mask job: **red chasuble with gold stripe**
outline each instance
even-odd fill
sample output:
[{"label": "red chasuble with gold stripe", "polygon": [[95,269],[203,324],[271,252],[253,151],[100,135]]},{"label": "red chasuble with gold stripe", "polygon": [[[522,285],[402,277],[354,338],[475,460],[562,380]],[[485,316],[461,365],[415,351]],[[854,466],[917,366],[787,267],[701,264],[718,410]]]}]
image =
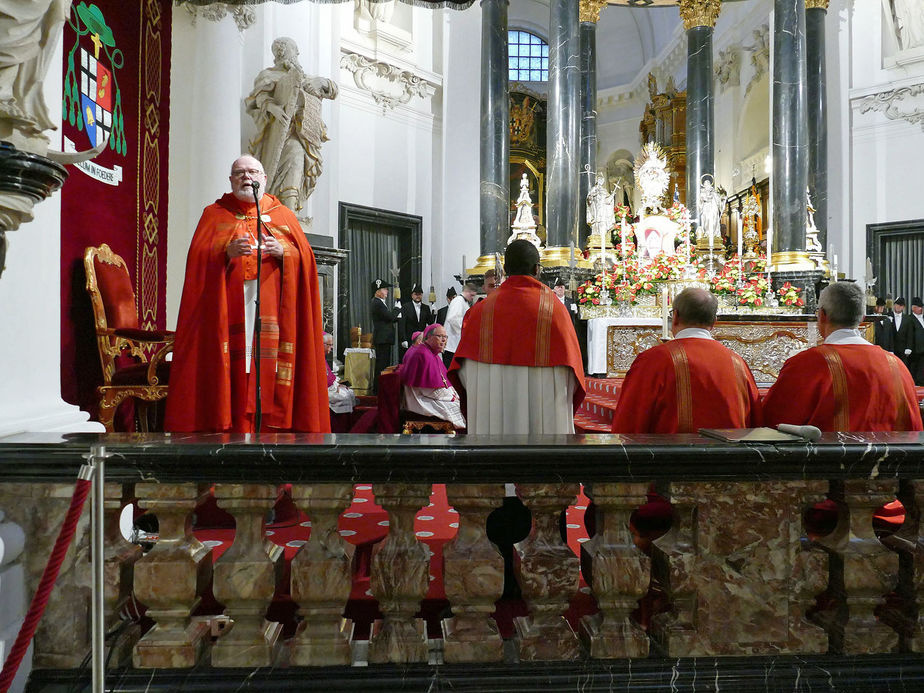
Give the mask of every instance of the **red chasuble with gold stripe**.
[{"label": "red chasuble with gold stripe", "polygon": [[764,400],[764,417],[767,425],[786,423],[814,425],[823,431],[922,431],[922,422],[912,378],[906,367],[893,355],[877,346],[857,344],[821,345],[799,353],[786,361],[775,384],[769,390]]},{"label": "red chasuble with gold stripe", "polygon": [[492,293],[469,310],[464,319],[461,340],[449,370],[450,380],[460,393],[464,391],[458,377],[460,359],[470,359],[484,363],[533,367],[567,366],[572,369],[576,382],[573,402],[576,410],[585,397],[584,369],[578,342],[569,313],[551,289],[533,277],[522,275],[511,275]]},{"label": "red chasuble with gold stripe", "polygon": [[741,428],[759,426],[761,422],[759,396],[755,381],[746,364],[737,354],[712,339],[685,338],[674,340],[647,350],[636,358],[625,378],[611,431],[618,433],[694,433],[700,428]]},{"label": "red chasuble with gold stripe", "polygon": [[[204,210],[190,246],[178,321],[165,423],[166,431],[248,432],[252,429],[256,386],[253,363],[247,374],[243,281],[256,278],[256,255],[229,259],[225,249],[232,239],[250,236],[256,244],[256,207],[227,194]],[[261,380],[264,429],[329,433],[330,425],[317,272],[313,252],[294,214],[271,195],[265,194],[260,203],[267,230],[285,247],[281,261],[264,253],[261,274]]]}]

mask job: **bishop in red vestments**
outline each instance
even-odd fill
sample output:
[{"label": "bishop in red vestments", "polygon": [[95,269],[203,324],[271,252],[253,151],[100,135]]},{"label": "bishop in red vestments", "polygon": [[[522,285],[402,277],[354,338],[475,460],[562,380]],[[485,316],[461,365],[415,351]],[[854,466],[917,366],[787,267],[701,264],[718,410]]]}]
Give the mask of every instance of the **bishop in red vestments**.
[{"label": "bishop in red vestments", "polygon": [[317,274],[314,255],[294,214],[271,195],[262,194],[260,207],[264,226],[261,277],[261,353],[252,354],[255,311],[257,216],[252,181],[265,188],[266,177],[259,160],[245,155],[234,162],[230,179],[232,190],[204,210],[190,246],[177,327],[165,423],[167,431],[250,432],[254,426],[256,379],[255,357],[261,360],[263,430],[330,432],[330,422]]},{"label": "bishop in red vestments", "polygon": [[612,431],[616,433],[694,433],[700,428],[739,428],[759,426],[761,421],[759,395],[753,375],[742,358],[712,338],[711,333],[716,318],[717,304],[715,297],[705,290],[692,288],[683,291],[674,299],[672,330],[674,339],[645,351],[636,358],[625,378],[613,420]]},{"label": "bishop in red vestments", "polygon": [[899,358],[862,338],[857,329],[865,311],[865,297],[859,286],[850,282],[837,282],[824,289],[819,297],[818,329],[825,341],[822,345],[796,354],[785,363],[776,382],[769,390],[764,401],[764,418],[767,425],[786,423],[815,426],[824,431],[922,431],[922,420],[911,375]]}]

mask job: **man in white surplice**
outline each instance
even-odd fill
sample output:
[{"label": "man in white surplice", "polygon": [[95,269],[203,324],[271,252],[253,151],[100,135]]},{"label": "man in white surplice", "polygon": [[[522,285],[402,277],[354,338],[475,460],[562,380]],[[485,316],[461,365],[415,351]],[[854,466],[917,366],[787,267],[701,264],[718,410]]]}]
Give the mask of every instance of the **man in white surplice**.
[{"label": "man in white surplice", "polygon": [[468,311],[449,374],[457,389],[464,388],[467,404],[468,432],[476,434],[565,434],[574,432],[573,413],[584,397],[584,374],[579,345],[568,310],[549,287],[539,281],[539,253],[529,241],[516,240],[506,248],[504,268],[507,278],[496,291]]}]

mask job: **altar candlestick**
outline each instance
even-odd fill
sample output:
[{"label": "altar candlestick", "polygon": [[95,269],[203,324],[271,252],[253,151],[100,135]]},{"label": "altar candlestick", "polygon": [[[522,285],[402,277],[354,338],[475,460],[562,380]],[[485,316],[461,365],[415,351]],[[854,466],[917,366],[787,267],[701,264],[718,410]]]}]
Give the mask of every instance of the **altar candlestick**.
[{"label": "altar candlestick", "polygon": [[835,253],[833,256],[833,277],[835,282],[837,282],[839,278],[838,271],[838,263],[837,256]]},{"label": "altar candlestick", "polygon": [[662,287],[660,297],[662,320],[662,339],[667,340],[669,336],[668,319],[668,307],[667,309],[668,301],[667,287]]},{"label": "altar candlestick", "polygon": [[739,276],[742,272],[742,267],[743,263],[742,259],[743,251],[743,219],[741,215],[741,208],[739,203],[739,210],[737,222],[737,228],[738,230],[737,239],[739,262]]}]

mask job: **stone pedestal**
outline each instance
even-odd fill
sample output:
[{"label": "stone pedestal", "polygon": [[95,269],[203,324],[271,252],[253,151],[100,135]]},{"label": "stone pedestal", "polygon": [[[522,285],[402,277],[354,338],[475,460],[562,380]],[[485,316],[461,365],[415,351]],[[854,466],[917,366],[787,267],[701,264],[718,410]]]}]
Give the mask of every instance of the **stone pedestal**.
[{"label": "stone pedestal", "polygon": [[504,576],[503,559],[486,534],[487,517],[504,497],[504,485],[447,485],[447,496],[449,503],[459,514],[458,535],[443,548],[445,597],[450,601],[453,617],[443,622],[444,638],[444,661],[448,663],[501,661],[503,657],[503,643],[492,615],[496,600],[503,594]]},{"label": "stone pedestal", "polygon": [[159,525],[159,538],[153,549],[137,562],[135,568],[135,593],[138,599],[148,607],[147,616],[155,621],[155,626],[136,644],[132,662],[136,668],[190,668],[196,664],[208,634],[208,625],[189,621],[189,615],[195,607],[212,574],[211,552],[194,537],[188,520],[199,495],[194,484],[161,484],[143,483],[136,486],[139,503],[156,515]]},{"label": "stone pedestal", "polygon": [[277,580],[281,575],[281,551],[274,562],[268,555],[264,546],[263,519],[276,497],[276,488],[271,485],[217,484],[214,490],[218,505],[232,514],[236,524],[234,541],[218,560],[213,569],[213,594],[225,607],[225,614],[233,621],[230,630],[226,630],[212,648],[212,666],[221,667],[253,667],[270,666],[275,661],[275,648],[281,629],[281,624],[265,620],[265,614],[274,594]]},{"label": "stone pedestal", "polygon": [[300,606],[299,614],[304,620],[304,628],[296,637],[292,647],[291,663],[296,666],[321,666],[348,665],[352,661],[350,642],[352,623],[341,615],[350,594],[352,577],[351,568],[354,546],[341,538],[337,530],[338,517],[350,504],[352,484],[319,484],[310,486],[294,485],[292,491],[293,500],[311,519],[311,534],[308,542],[292,561],[292,597]]},{"label": "stone pedestal", "polygon": [[778,290],[786,281],[802,290],[801,295],[805,304],[802,313],[806,315],[813,315],[817,307],[817,286],[824,276],[824,272],[819,269],[809,269],[811,270],[775,271],[771,272],[771,283],[774,291]]},{"label": "stone pedestal", "polygon": [[633,484],[594,484],[594,504],[597,509],[597,534],[584,546],[593,558],[593,591],[600,609],[598,614],[585,617],[582,626],[582,639],[592,657],[604,659],[629,658],[642,658],[648,655],[648,637],[636,621],[631,620],[630,615],[647,589],[650,579],[650,559],[634,545],[629,529],[629,519],[633,510],[645,502],[648,485],[643,483]]},{"label": "stone pedestal", "polygon": [[515,548],[520,557],[519,566],[515,568],[517,579],[530,612],[529,616],[517,618],[515,624],[520,640],[520,659],[525,661],[564,660],[578,659],[580,653],[579,640],[563,616],[569,601],[578,588],[580,561],[562,539],[559,526],[559,516],[574,500],[579,490],[579,484],[570,484],[518,484],[518,489],[533,518],[533,526],[530,535]]},{"label": "stone pedestal", "polygon": [[385,540],[375,545],[372,563],[371,584],[372,592],[379,601],[384,620],[377,623],[369,645],[369,663],[406,663],[427,661],[427,644],[423,621],[416,616],[429,585],[429,550],[417,540],[414,531],[414,518],[418,510],[427,504],[430,496],[430,486],[418,484],[379,484],[374,487],[378,504],[389,513],[389,532]]}]

